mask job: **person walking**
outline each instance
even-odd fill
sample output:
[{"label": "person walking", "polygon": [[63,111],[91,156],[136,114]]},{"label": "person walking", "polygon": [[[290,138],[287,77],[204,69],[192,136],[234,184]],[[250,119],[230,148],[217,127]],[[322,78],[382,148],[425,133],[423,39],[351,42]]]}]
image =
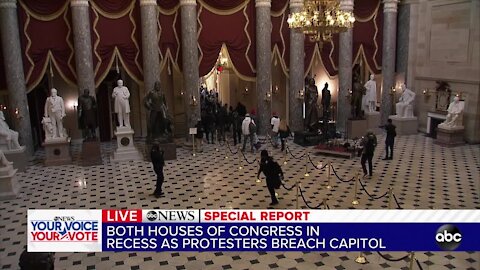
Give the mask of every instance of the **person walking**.
[{"label": "person walking", "polygon": [[270,122],[271,126],[272,134],[272,138],[273,146],[274,148],[278,148],[279,140],[278,135],[279,131],[280,119],[277,114],[278,113],[274,112]]},{"label": "person walking", "polygon": [[238,142],[239,144],[243,141],[241,139],[242,131],[242,124],[243,120],[241,116],[239,114],[237,110],[234,110],[232,113],[232,133],[234,141],[234,145],[236,145]]},{"label": "person walking", "polygon": [[257,174],[258,179],[262,171],[266,178],[266,182],[268,190],[270,194],[272,202],[271,201],[270,205],[278,205],[278,200],[275,194],[275,189],[280,188],[283,177],[283,172],[279,164],[273,160],[273,158],[269,156],[267,150],[261,150],[261,160],[259,170]]},{"label": "person walking", "polygon": [[[395,132],[396,126],[392,124],[392,119],[388,119],[387,123],[384,127],[386,131],[386,138],[385,142],[386,146],[385,158],[382,160],[392,160],[393,158],[393,152],[394,142],[396,135],[396,130]],[[390,150],[390,156],[389,153],[389,148]]]},{"label": "person walking", "polygon": [[285,149],[285,144],[287,139],[290,135],[291,132],[287,123],[285,119],[281,119],[279,126],[279,135],[281,143],[281,151],[284,151]]},{"label": "person walking", "polygon": [[[366,135],[362,138],[361,144],[363,148],[361,159],[361,163],[364,175],[364,177],[369,177],[370,179],[373,175],[373,157],[376,145],[377,145],[377,139],[373,132],[372,131],[368,131]],[[366,164],[367,160],[368,161],[369,169],[367,173]]]},{"label": "person walking", "polygon": [[160,198],[164,194],[162,190],[162,185],[164,181],[164,176],[163,172],[164,164],[164,151],[160,149],[158,143],[154,143],[151,149],[150,156],[151,154],[151,159],[154,170],[157,176],[156,184],[156,188],[153,194],[156,198]]},{"label": "person walking", "polygon": [[195,126],[196,130],[197,128],[197,133],[194,135],[195,139],[195,150],[198,152],[203,152],[202,148],[203,138],[204,129],[203,126],[201,119],[200,118]]},{"label": "person walking", "polygon": [[246,147],[247,139],[251,140],[250,141],[250,146],[252,154],[254,151],[254,135],[253,128],[255,125],[254,121],[251,119],[249,114],[247,113],[245,116],[245,118],[242,123],[242,133],[244,138],[243,139],[243,143],[242,152],[244,152]]}]

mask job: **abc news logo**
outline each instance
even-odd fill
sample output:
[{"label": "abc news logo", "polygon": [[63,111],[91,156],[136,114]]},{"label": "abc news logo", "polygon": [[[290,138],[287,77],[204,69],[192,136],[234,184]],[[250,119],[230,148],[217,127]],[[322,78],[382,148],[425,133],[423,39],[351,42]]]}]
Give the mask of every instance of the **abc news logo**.
[{"label": "abc news logo", "polygon": [[435,239],[440,248],[447,251],[452,251],[458,248],[460,244],[462,239],[462,235],[460,231],[456,226],[449,224],[440,227],[437,231],[436,236],[435,234]]},{"label": "abc news logo", "polygon": [[177,210],[179,211],[173,210],[160,210],[156,211],[148,211],[146,215],[147,219],[152,222],[157,221],[191,221],[195,220],[195,215],[196,211],[194,210]]}]

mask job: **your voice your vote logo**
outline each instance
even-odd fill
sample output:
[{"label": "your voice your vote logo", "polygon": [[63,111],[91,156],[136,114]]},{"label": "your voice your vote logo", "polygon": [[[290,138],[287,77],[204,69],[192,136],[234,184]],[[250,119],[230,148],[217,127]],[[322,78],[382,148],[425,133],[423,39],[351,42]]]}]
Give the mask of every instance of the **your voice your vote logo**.
[{"label": "your voice your vote logo", "polygon": [[435,239],[437,243],[440,248],[446,251],[452,251],[458,248],[462,240],[462,235],[459,229],[455,226],[451,224],[445,224],[447,225],[442,225],[437,231],[435,237]]},{"label": "your voice your vote logo", "polygon": [[101,247],[101,214],[96,214],[91,210],[28,210],[28,245],[29,251],[42,251],[47,249],[51,251],[69,247],[76,251],[89,251],[97,245]]}]

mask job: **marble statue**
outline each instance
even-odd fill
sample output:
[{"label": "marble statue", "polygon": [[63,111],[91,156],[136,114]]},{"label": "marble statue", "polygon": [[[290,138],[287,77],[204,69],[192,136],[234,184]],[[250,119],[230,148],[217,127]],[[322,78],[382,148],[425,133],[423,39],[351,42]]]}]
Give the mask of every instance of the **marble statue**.
[{"label": "marble statue", "polygon": [[360,119],[364,119],[362,112],[362,100],[363,96],[366,91],[365,87],[364,87],[360,81],[360,76],[358,72],[354,72],[353,79],[353,84],[351,100],[351,119],[357,120]]},{"label": "marble statue", "polygon": [[405,84],[402,84],[401,87],[402,91],[403,91],[398,103],[396,105],[396,113],[397,117],[405,118],[408,117],[414,117],[413,112],[413,106],[415,98],[415,93],[409,89],[407,88]]},{"label": "marble statue", "polygon": [[117,115],[119,127],[130,127],[130,123],[129,119],[130,109],[129,100],[130,94],[128,88],[124,86],[122,80],[117,80],[117,86],[113,90],[112,96],[114,99],[114,111]]},{"label": "marble statue", "polygon": [[2,150],[0,150],[0,168],[2,168],[10,166],[14,163],[9,161],[8,161],[4,154]]},{"label": "marble statue", "polygon": [[448,113],[446,119],[443,123],[439,124],[438,127],[445,128],[463,128],[463,120],[464,102],[460,101],[459,97],[455,96],[453,100],[450,104],[448,108]]},{"label": "marble statue", "polygon": [[3,111],[0,111],[0,148],[5,148],[2,146],[6,145],[5,149],[2,150],[13,150],[20,149],[21,147],[18,141],[19,136],[18,132],[15,131],[9,128],[8,124],[6,123],[5,118]]},{"label": "marble statue", "polygon": [[322,90],[322,97],[321,101],[323,110],[323,118],[326,120],[328,120],[330,116],[330,110],[331,94],[329,89],[328,91],[328,83],[325,83],[325,85],[323,89]]},{"label": "marble statue", "polygon": [[150,142],[156,141],[161,142],[171,142],[172,138],[172,130],[171,125],[172,121],[168,113],[168,108],[166,103],[166,99],[164,94],[161,90],[161,86],[159,81],[155,82],[153,90],[148,93],[144,99],[144,105],[149,111],[149,116],[147,130],[147,141]]},{"label": "marble statue", "polygon": [[[63,98],[57,95],[57,91],[54,87],[51,90],[51,96],[47,98],[45,105],[44,120],[41,122],[47,125],[43,122],[48,122],[49,126],[48,130],[45,130],[46,135],[50,134],[51,137],[45,136],[48,138],[59,138],[67,136],[64,130],[63,125],[63,119],[66,115],[65,112],[65,108]],[[48,118],[48,120],[45,119]]]},{"label": "marble statue", "polygon": [[318,90],[315,84],[315,80],[312,76],[308,76],[305,80],[306,84],[305,93],[305,127],[307,130],[314,131],[319,120],[319,116],[317,104],[318,98]]},{"label": "marble statue", "polygon": [[87,140],[96,138],[97,116],[97,105],[94,97],[90,96],[88,89],[84,89],[83,95],[78,98],[78,121],[79,127],[83,132],[83,139]]},{"label": "marble statue", "polygon": [[370,75],[370,80],[365,83],[364,87],[366,88],[366,92],[363,98],[364,98],[363,105],[364,103],[364,111],[367,112],[375,112],[376,110],[377,94],[376,87],[376,83],[374,79],[374,74]]}]

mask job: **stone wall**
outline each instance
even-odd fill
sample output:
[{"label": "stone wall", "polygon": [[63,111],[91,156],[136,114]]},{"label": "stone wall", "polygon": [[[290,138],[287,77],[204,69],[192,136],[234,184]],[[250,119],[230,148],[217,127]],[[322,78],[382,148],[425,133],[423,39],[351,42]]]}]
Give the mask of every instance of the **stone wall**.
[{"label": "stone wall", "polygon": [[407,78],[408,86],[417,93],[416,106],[416,115],[418,115],[420,131],[426,132],[427,118],[427,112],[435,110],[435,95],[433,91],[431,97],[427,97],[422,94],[423,89],[435,89],[435,81],[439,80],[448,81],[455,94],[459,92],[466,101],[465,108],[464,124],[466,129],[465,138],[469,143],[480,143],[480,60],[480,25],[479,21],[480,7],[480,1],[476,0],[417,0],[404,3],[410,6],[409,50]]}]

